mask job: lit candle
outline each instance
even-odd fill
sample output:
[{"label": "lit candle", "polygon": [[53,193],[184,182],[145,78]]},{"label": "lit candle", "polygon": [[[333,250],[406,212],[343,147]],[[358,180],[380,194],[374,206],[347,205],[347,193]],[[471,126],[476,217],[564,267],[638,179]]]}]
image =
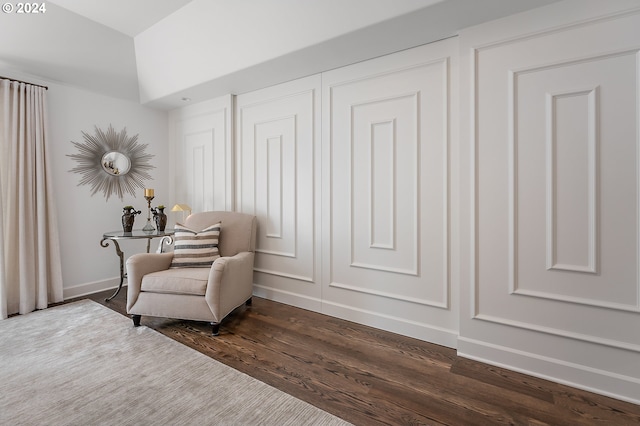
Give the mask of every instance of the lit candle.
[{"label": "lit candle", "polygon": [[154,189],[145,189],[145,197],[153,197],[154,195]]}]

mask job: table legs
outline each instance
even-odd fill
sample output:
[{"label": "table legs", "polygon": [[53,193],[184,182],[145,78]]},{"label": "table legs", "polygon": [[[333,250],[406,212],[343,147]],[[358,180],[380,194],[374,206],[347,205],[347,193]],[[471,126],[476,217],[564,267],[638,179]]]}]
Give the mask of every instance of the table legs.
[{"label": "table legs", "polygon": [[103,238],[100,242],[101,247],[108,247],[110,242],[104,242],[107,240],[111,240],[114,244],[115,249],[116,253],[119,257],[120,267],[120,281],[118,287],[112,296],[104,300],[109,301],[116,297],[120,291],[122,287],[125,275],[124,270],[124,254],[121,250],[116,240],[111,238]]},{"label": "table legs", "polygon": [[[125,269],[124,255],[116,239],[120,237],[112,237],[106,236],[100,242],[101,247],[108,247],[110,243],[106,241],[109,240],[113,242],[117,254],[119,258],[120,266],[120,282],[116,290],[113,295],[106,299],[107,302],[115,298],[122,288],[124,279],[126,275]],[[162,236],[162,238],[157,252],[162,253],[164,244],[169,245],[173,243],[173,238],[168,235]],[[148,236],[136,237],[137,238],[147,238],[146,248],[146,252],[150,253],[150,247],[151,239],[157,237],[157,235],[149,234]]]}]

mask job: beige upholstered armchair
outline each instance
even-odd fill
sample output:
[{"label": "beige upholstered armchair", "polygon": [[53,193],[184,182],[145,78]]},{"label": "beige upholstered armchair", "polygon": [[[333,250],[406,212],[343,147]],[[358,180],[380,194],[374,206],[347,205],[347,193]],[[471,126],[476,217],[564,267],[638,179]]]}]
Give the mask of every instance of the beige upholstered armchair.
[{"label": "beige upholstered armchair", "polygon": [[[175,252],[137,254],[130,257],[126,264],[128,277],[127,312],[131,315],[135,326],[140,326],[141,315],[211,322],[214,336],[219,333],[220,322],[231,312],[244,303],[250,306],[253,286],[253,271],[257,221],[255,216],[236,212],[213,211],[193,214],[186,219],[183,229],[176,225]],[[209,241],[218,239],[219,258],[215,252],[213,264],[211,253],[202,254],[200,250],[191,250],[196,243],[212,246]],[[200,263],[204,255],[206,267]],[[202,244],[202,239],[208,240]]]}]

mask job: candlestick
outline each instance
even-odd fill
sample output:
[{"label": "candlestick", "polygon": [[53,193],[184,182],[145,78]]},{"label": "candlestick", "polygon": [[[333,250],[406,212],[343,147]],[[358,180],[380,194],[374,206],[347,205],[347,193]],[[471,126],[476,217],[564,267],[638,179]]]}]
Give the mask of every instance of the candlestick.
[{"label": "candlestick", "polygon": [[[154,231],[155,229],[151,222],[151,202],[154,198],[153,193],[153,189],[145,189],[145,197],[143,197],[147,200],[148,204],[148,213],[147,224],[144,226],[143,231],[149,233]],[[147,191],[150,191],[150,195],[147,195]]]},{"label": "candlestick", "polygon": [[145,189],[144,193],[145,197],[154,197],[154,189]]}]

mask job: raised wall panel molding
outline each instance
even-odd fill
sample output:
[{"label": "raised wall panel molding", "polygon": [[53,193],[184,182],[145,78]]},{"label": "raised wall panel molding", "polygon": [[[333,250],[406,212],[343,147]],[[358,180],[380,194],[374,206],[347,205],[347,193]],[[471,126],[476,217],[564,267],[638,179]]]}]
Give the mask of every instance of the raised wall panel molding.
[{"label": "raised wall panel molding", "polygon": [[[396,199],[396,175],[397,171],[396,154],[397,147],[395,119],[387,119],[370,123],[370,146],[369,150],[371,154],[370,167],[370,188],[369,192],[370,204],[370,238],[369,247],[373,248],[393,250],[397,248],[396,227],[396,212],[394,200]],[[389,209],[386,215],[375,215],[379,204],[381,209]]]},{"label": "raised wall panel molding", "polygon": [[[447,329],[452,317],[451,288],[450,275],[450,209],[449,152],[452,103],[452,64],[450,54],[455,48],[455,39],[359,64],[323,74],[323,242],[323,310],[339,312],[344,318],[367,323],[388,324],[388,329],[404,328],[412,337],[423,333],[423,338],[436,328]],[[448,341],[444,333],[437,338],[439,342]],[[380,307],[379,312],[372,312],[371,306]]]},{"label": "raised wall panel molding", "polygon": [[[599,241],[600,228],[599,179],[599,123],[601,119],[599,101],[600,86],[593,86],[585,88],[564,88],[545,93],[546,196],[544,201],[546,205],[546,270],[551,271],[562,271],[598,275],[600,246]],[[638,49],[626,49],[548,63],[509,71],[508,85],[509,183],[509,264],[510,272],[509,293],[514,294],[629,311],[640,311],[638,300],[629,300],[630,304],[610,302],[580,295],[572,295],[522,288],[518,283],[518,254],[518,199],[518,143],[519,97],[518,82],[521,77],[571,67],[601,63],[608,60],[628,56],[639,57]],[[559,175],[562,171],[565,184],[559,187]],[[562,216],[559,212],[562,204],[569,207]],[[635,284],[640,295],[640,278],[635,278]],[[576,204],[584,206],[579,213],[575,209]],[[635,219],[640,229],[640,219]],[[564,111],[560,117],[559,110]]]},{"label": "raised wall panel molding", "polygon": [[[634,17],[640,14],[640,9],[635,7],[630,9],[587,18],[579,21],[549,29],[538,30],[521,35],[509,37],[502,40],[481,43],[469,49],[469,68],[471,72],[469,83],[471,113],[469,119],[470,138],[471,142],[469,151],[471,186],[469,201],[471,208],[471,236],[469,241],[471,249],[471,256],[469,262],[469,267],[472,272],[469,284],[470,300],[470,318],[476,318],[479,312],[478,263],[478,226],[477,222],[478,214],[478,201],[477,197],[478,179],[478,110],[478,62],[480,53],[504,46],[520,43],[533,39],[550,36],[579,28],[627,17]],[[511,82],[516,72],[529,72],[615,56],[634,54],[640,58],[637,48],[614,50],[603,54],[574,57],[515,71],[509,70],[509,78]],[[513,132],[513,97],[516,91],[510,83],[509,96],[508,133],[512,138]],[[631,309],[640,308],[640,261],[638,267],[638,297]],[[514,276],[517,271],[510,269],[510,276],[509,291],[513,292],[516,288]],[[640,203],[638,207],[638,222],[640,228]],[[515,212],[510,210],[509,215],[511,221]],[[513,182],[516,176],[510,175],[509,182]],[[509,187],[510,194],[515,191],[514,187]],[[637,245],[640,253],[640,237]],[[510,158],[515,152],[509,151]],[[509,227],[513,227],[516,223],[510,223]],[[514,239],[510,237],[510,243],[513,244]],[[512,202],[508,207],[512,209]],[[513,149],[511,142],[509,148]],[[509,261],[512,266],[514,261]]]},{"label": "raised wall panel molding", "polygon": [[[469,229],[469,256],[468,260],[469,266],[469,318],[476,319],[479,314],[480,306],[479,251],[479,226],[478,222],[479,216],[479,184],[478,131],[479,97],[478,88],[479,84],[478,77],[479,56],[481,48],[470,48],[468,71],[470,75],[469,84],[470,112],[468,118],[469,124],[468,128],[470,132],[469,137],[469,171],[468,175],[470,179],[469,185],[468,202],[470,212]],[[508,211],[508,218],[514,218],[514,212]],[[509,176],[507,181],[514,182],[513,177]],[[509,193],[513,192],[514,188],[508,187]],[[509,276],[513,277],[514,271],[509,271]],[[507,129],[508,134],[512,133],[513,129]],[[514,155],[510,150],[509,159]],[[515,227],[510,222],[509,227]],[[513,290],[510,284],[509,292]],[[510,246],[510,253],[514,247]],[[507,123],[513,123],[509,119]],[[508,239],[512,245],[512,239]],[[513,203],[509,203],[510,208]]]},{"label": "raised wall panel molding", "polygon": [[303,300],[317,299],[321,288],[312,284],[316,283],[316,215],[314,211],[316,188],[316,131],[317,97],[314,85],[319,83],[319,75],[238,96],[236,105],[237,111],[237,204],[239,211],[255,214],[258,220],[254,281],[265,294],[286,295],[285,299],[299,297]]},{"label": "raised wall panel molding", "polygon": [[[419,141],[421,133],[420,100],[423,96],[420,90],[404,91],[394,91],[372,92],[364,96],[357,94],[362,100],[344,105],[350,111],[347,117],[349,129],[348,149],[346,153],[348,215],[338,215],[344,220],[350,236],[351,252],[349,265],[353,268],[405,275],[420,278],[421,246],[420,228],[422,196],[419,191],[427,184],[420,181],[420,159],[421,151]],[[395,145],[394,155],[387,159],[387,169],[391,174],[388,189],[394,196],[387,198],[388,206],[376,205],[372,199],[374,156],[371,129],[373,123],[387,122],[391,119],[394,124],[395,138],[403,141],[402,151]],[[339,288],[442,308],[447,308],[448,263],[448,238],[439,241],[445,267],[440,273],[442,278],[440,296],[436,300],[425,297],[416,297],[392,291],[370,288],[334,278],[328,285],[333,288]],[[359,85],[374,85],[385,80],[431,68],[439,70],[442,83],[441,89],[447,87],[448,59],[441,59],[407,67],[402,67],[394,72],[379,73],[329,85],[331,95],[330,110],[334,112],[336,93],[341,90],[357,92]],[[395,239],[396,250],[382,249],[371,244],[372,217],[386,215],[387,223],[391,218],[388,212],[396,212],[400,208],[404,217],[393,216],[394,223],[386,226],[404,236],[403,240]],[[448,217],[448,191],[444,190],[439,201],[441,207],[440,222],[446,229]],[[433,108],[437,107],[444,117],[448,113],[448,98],[444,89],[444,96],[431,104]],[[440,185],[447,189],[448,171],[448,156],[441,165]],[[445,129],[441,135],[441,152],[448,152],[448,134]],[[405,132],[400,137],[396,134],[401,131]],[[362,278],[359,282],[369,282]],[[400,223],[403,229],[397,230]],[[375,212],[372,207],[379,207]]]},{"label": "raised wall panel molding", "polygon": [[[187,170],[190,177],[187,181],[191,194],[190,202],[193,210],[198,212],[209,210],[213,210],[205,193],[205,185],[208,191],[212,188],[205,184],[213,179],[207,171],[212,170],[206,166],[212,162],[211,149],[202,145],[195,145],[190,142],[191,137],[205,136],[211,144],[215,146],[215,139],[212,132],[202,132],[198,134],[185,135],[184,144],[190,155],[190,166]],[[209,151],[207,156],[205,151]]]},{"label": "raised wall panel molding", "polygon": [[233,149],[232,109],[233,101],[232,95],[221,98],[188,107],[173,114],[171,118],[175,127],[175,142],[177,147],[175,161],[180,165],[177,169],[183,171],[176,176],[175,198],[178,202],[189,204],[193,212],[212,210],[234,210]]},{"label": "raised wall panel molding", "polygon": [[[600,86],[560,90],[545,94],[546,196],[546,270],[559,272],[598,275],[599,235],[600,231],[599,178],[599,124],[601,120],[599,101]],[[583,141],[585,178],[582,185],[585,189],[584,215],[587,219],[583,232],[586,245],[583,264],[558,261],[558,202],[557,174],[559,166],[556,152],[558,148],[557,130],[558,126],[557,103],[567,99],[581,100],[586,112],[582,123],[571,123],[573,133],[581,130],[584,135]],[[509,293],[517,295],[630,312],[640,312],[640,296],[621,303],[524,288],[518,282],[518,192],[518,124],[518,79],[523,75],[575,65],[584,64],[627,56],[633,57],[636,63],[640,63],[639,49],[624,49],[616,51],[566,60],[510,71],[508,79],[508,128],[509,142],[508,146],[509,238]],[[476,278],[472,284],[472,317],[479,319],[485,316],[479,313],[479,291]],[[472,56],[472,69],[477,72],[479,50],[475,49]],[[640,295],[639,273],[633,280],[636,293]],[[640,230],[640,217],[636,209],[635,222]],[[477,209],[475,194],[472,194],[472,204]],[[476,168],[477,153],[473,152],[473,163]],[[636,167],[640,162],[640,157],[636,149]],[[639,135],[636,139],[636,147],[640,148]],[[476,170],[471,174],[477,183]],[[477,97],[472,103],[477,110]],[[476,248],[474,259],[476,264],[478,252]],[[640,189],[640,182],[636,179],[636,185]]]},{"label": "raised wall panel molding", "polygon": [[461,179],[469,183],[468,193],[463,189],[462,207],[471,212],[461,218],[469,253],[462,252],[464,269],[470,279],[462,300],[460,354],[532,373],[635,401],[640,377],[632,365],[640,350],[638,335],[640,304],[640,132],[640,84],[640,55],[637,41],[628,35],[640,26],[640,8],[584,19],[576,22],[570,6],[579,3],[568,0],[526,16],[515,17],[461,33],[462,52],[468,52],[463,103],[469,144],[463,148]]},{"label": "raised wall panel molding", "polygon": [[[510,70],[508,74],[508,128],[509,142],[508,146],[509,170],[509,253],[509,293],[618,310],[635,312],[640,310],[640,298],[629,300],[630,304],[612,303],[585,298],[569,296],[519,288],[517,281],[517,263],[518,259],[516,247],[518,240],[516,229],[518,223],[516,206],[518,198],[516,185],[518,174],[515,159],[517,155],[516,119],[518,112],[516,107],[518,92],[516,85],[519,76],[531,73],[625,56],[634,56],[640,64],[640,50],[634,48],[614,51],[551,62],[540,65]],[[547,243],[547,268],[552,269],[597,274],[598,261],[599,209],[598,167],[599,147],[599,87],[580,89],[569,89],[552,93],[546,98],[546,127],[547,162],[553,164],[551,144],[555,142],[552,132],[556,128],[550,124],[554,119],[549,115],[554,112],[549,100],[574,95],[585,95],[589,111],[586,129],[589,139],[585,141],[589,154],[588,168],[589,174],[587,185],[589,189],[589,202],[586,210],[589,216],[588,240],[589,244],[589,260],[586,266],[550,263],[553,246],[550,242],[555,240],[552,233],[557,228],[553,226],[546,227]],[[473,49],[470,58],[472,74],[471,83],[473,121],[471,125],[473,141],[471,148],[473,186],[475,190],[470,193],[470,204],[473,208],[473,217],[477,219],[477,163],[478,159],[477,146],[477,124],[478,98],[477,87],[478,57],[481,52],[507,43],[497,42]],[[470,287],[471,301],[471,318],[477,318],[479,314],[479,298],[477,261],[477,222],[473,221],[472,244],[473,252],[471,268],[474,272]],[[554,172],[558,167],[547,167],[547,224],[555,221],[555,202],[551,203],[556,197],[552,185]],[[637,281],[638,292],[640,296],[640,281]],[[640,230],[640,215],[637,221]],[[516,40],[508,40],[509,45]]]},{"label": "raised wall panel molding", "polygon": [[[546,203],[546,234],[547,238],[546,257],[546,269],[561,270],[597,274],[598,232],[598,178],[597,173],[598,139],[598,105],[597,88],[582,90],[569,90],[546,95]],[[558,152],[558,131],[559,119],[556,105],[562,99],[586,97],[585,103],[588,107],[588,114],[584,117],[586,121],[583,131],[587,154],[587,178],[585,183],[588,201],[585,210],[588,217],[588,227],[584,231],[587,244],[585,258],[583,264],[576,264],[558,261],[558,203],[563,201],[558,189]],[[517,136],[517,80],[519,74],[534,71],[530,70],[509,71],[509,150],[509,170],[510,212],[510,258],[511,276],[510,289],[511,293],[518,293],[517,270],[517,225],[518,221],[517,192],[518,173],[517,168],[518,156],[517,147],[518,143]],[[578,123],[568,123],[567,127],[576,132]],[[570,219],[564,221],[565,226],[573,223]]]},{"label": "raised wall panel molding", "polygon": [[[419,159],[418,132],[417,128],[419,121],[419,91],[380,99],[373,99],[350,105],[351,114],[351,130],[350,150],[352,159],[350,167],[350,188],[358,186],[358,190],[352,189],[350,200],[351,204],[350,239],[352,247],[351,252],[351,266],[369,269],[419,276],[419,240],[420,196],[418,179],[414,178],[413,186],[408,188],[399,181],[399,174],[409,170],[414,177],[418,177]],[[412,136],[408,161],[398,161],[397,128],[398,117],[369,120],[365,118],[356,122],[356,117],[366,116],[368,109],[387,108],[391,111],[395,110],[394,105],[407,102],[412,121],[417,126]],[[411,233],[412,238],[398,238],[398,217],[396,213],[398,197],[408,197],[414,200],[411,224],[404,222],[404,233]],[[395,263],[400,256],[408,260],[406,267],[397,267]],[[386,230],[386,243],[376,243],[375,236],[383,234]],[[387,129],[386,138],[379,132],[373,131],[384,125]],[[357,133],[362,138],[358,144],[355,138]],[[367,228],[369,236],[365,236]]]},{"label": "raised wall panel molding", "polygon": [[269,227],[266,231],[266,238],[273,238],[282,239],[283,218],[282,193],[283,178],[282,173],[282,135],[267,138],[267,163],[268,167],[267,178],[268,197],[267,202],[267,209],[269,221]]},{"label": "raised wall panel molding", "polygon": [[[592,89],[554,93],[547,93],[546,111],[547,115],[547,200],[547,269],[553,269],[597,274],[598,236],[598,150],[598,87]],[[586,230],[587,252],[583,264],[576,264],[559,260],[559,228],[568,225],[569,219],[565,217],[564,224],[560,224],[558,204],[563,202],[558,180],[558,169],[564,166],[559,165],[558,145],[563,142],[558,136],[558,128],[561,124],[562,119],[558,111],[558,103],[571,98],[579,99],[585,98],[587,113],[587,123],[567,123],[567,127],[574,125],[572,130],[578,132],[577,125],[586,124],[586,128],[582,128],[582,133],[586,133],[587,169],[587,181],[582,183],[586,186],[587,198],[586,214],[588,225]]]},{"label": "raised wall panel molding", "polygon": [[[295,219],[298,215],[298,198],[296,189],[297,149],[298,142],[296,134],[297,123],[297,115],[289,115],[253,123],[253,147],[255,168],[253,185],[255,189],[253,206],[262,228],[258,242],[256,252],[272,255],[294,258],[297,256],[297,229]],[[284,157],[288,155],[288,160]]]}]

